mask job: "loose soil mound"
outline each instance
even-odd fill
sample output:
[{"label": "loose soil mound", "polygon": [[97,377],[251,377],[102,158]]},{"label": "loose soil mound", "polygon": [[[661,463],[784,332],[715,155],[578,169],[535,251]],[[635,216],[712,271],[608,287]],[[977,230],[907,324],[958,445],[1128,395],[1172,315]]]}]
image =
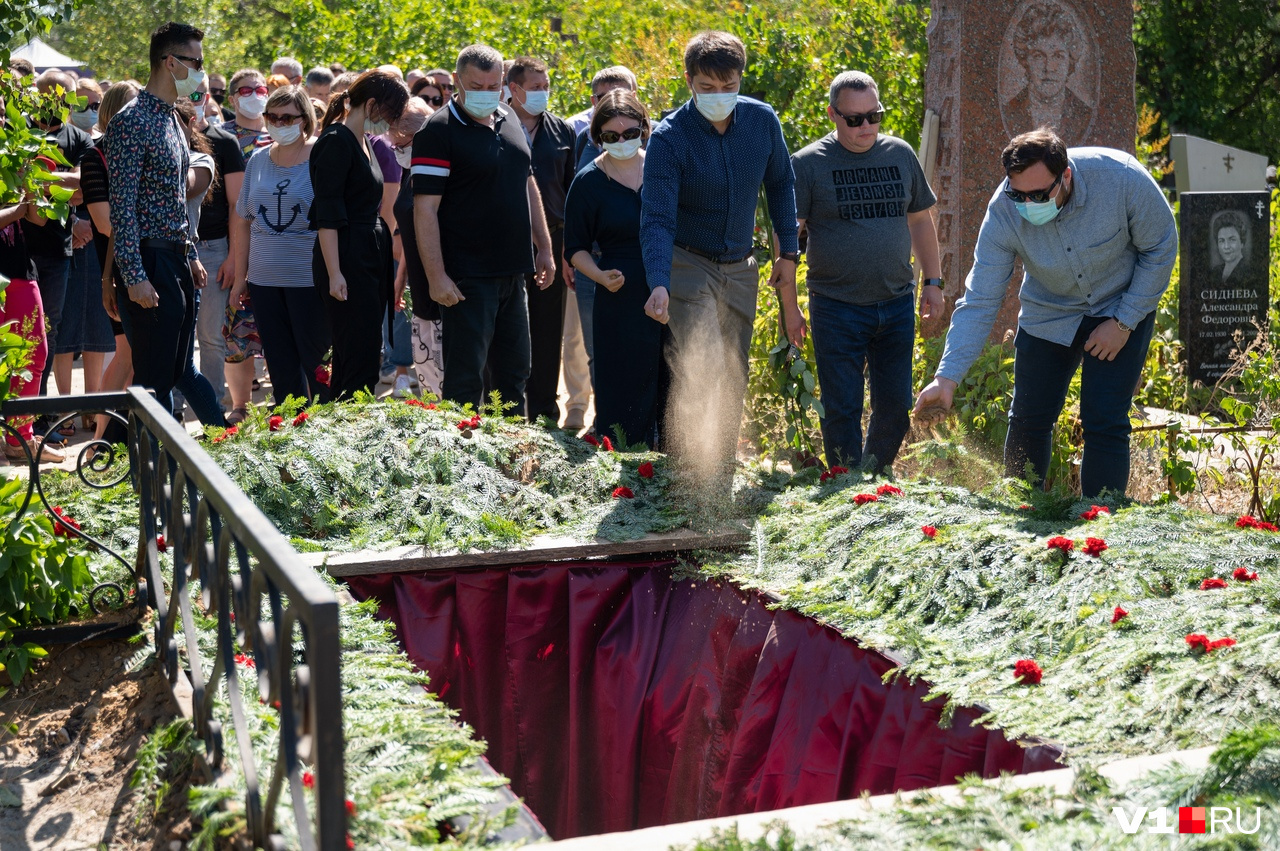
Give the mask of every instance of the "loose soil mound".
[{"label": "loose soil mound", "polygon": [[0,700],[0,730],[16,724],[17,731],[0,738],[0,848],[10,851],[45,849],[168,849],[191,834],[185,803],[185,777],[174,784],[175,791],[164,803],[159,819],[152,820],[152,800],[130,788],[136,753],[154,726],[175,715],[166,685],[150,660],[131,671],[129,667],[142,645],[120,639],[49,648],[49,655]]}]

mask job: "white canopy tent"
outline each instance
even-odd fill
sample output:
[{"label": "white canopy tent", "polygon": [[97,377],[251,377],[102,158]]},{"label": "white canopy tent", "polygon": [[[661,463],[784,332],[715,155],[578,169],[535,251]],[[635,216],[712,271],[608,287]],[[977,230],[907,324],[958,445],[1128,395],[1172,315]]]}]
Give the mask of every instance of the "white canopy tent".
[{"label": "white canopy tent", "polygon": [[74,59],[58,51],[39,38],[35,37],[28,43],[10,52],[11,59],[22,58],[26,59],[32,63],[38,73],[51,68],[66,70],[80,70],[85,68],[85,63]]}]

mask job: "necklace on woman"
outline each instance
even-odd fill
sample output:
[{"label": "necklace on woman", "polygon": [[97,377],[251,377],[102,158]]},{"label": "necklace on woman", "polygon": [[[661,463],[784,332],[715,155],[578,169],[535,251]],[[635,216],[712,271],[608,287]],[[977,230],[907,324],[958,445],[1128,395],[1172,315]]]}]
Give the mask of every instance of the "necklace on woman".
[{"label": "necklace on woman", "polygon": [[643,183],[643,172],[642,165],[635,175],[626,175],[614,162],[614,158],[606,153],[603,165],[606,176],[623,186],[635,192],[639,192]]}]

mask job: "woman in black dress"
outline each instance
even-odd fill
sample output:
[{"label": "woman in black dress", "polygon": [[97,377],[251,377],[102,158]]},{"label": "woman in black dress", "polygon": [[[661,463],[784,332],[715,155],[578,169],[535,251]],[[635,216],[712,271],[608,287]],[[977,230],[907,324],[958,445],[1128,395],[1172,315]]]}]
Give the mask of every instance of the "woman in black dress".
[{"label": "woman in black dress", "polygon": [[366,135],[381,135],[399,118],[410,96],[402,81],[388,73],[374,70],[362,73],[346,91],[332,97],[309,162],[314,198],[309,213],[310,227],[318,232],[313,257],[313,279],[328,312],[333,348],[330,394],[334,398],[350,398],[358,389],[372,393],[379,379],[382,342],[380,322],[388,313],[392,285],[391,234],[379,217],[384,179],[372,158]]},{"label": "woman in black dress", "polygon": [[[599,285],[594,305],[596,433],[607,435],[619,428],[627,441],[656,445],[664,382],[662,350],[664,326],[646,316],[643,308],[649,296],[639,238],[644,156],[643,145],[651,130],[646,109],[629,90],[614,90],[605,95],[596,107],[589,133],[604,153],[583,167],[575,177],[565,204],[565,254],[573,266]],[[594,242],[601,250],[598,260],[590,253]]]}]

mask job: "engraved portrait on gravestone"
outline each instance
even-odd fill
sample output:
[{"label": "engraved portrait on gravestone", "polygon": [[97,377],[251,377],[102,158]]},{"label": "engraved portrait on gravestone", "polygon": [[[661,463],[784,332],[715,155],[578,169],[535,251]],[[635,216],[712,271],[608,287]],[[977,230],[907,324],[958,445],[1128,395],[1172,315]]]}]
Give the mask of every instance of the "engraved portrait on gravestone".
[{"label": "engraved portrait on gravestone", "polygon": [[1094,119],[1100,84],[1099,51],[1097,40],[1070,3],[1047,0],[1028,0],[1012,15],[1001,46],[998,93],[1005,133],[1008,138],[1044,126],[1053,127],[1068,146],[1077,146],[1086,141]]},{"label": "engraved portrait on gravestone", "polygon": [[1250,262],[1252,236],[1248,220],[1244,213],[1238,210],[1219,210],[1211,219],[1208,234],[1210,243],[1208,255],[1211,259],[1210,281],[1214,283],[1232,283],[1246,281],[1253,284]]}]

